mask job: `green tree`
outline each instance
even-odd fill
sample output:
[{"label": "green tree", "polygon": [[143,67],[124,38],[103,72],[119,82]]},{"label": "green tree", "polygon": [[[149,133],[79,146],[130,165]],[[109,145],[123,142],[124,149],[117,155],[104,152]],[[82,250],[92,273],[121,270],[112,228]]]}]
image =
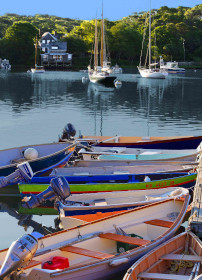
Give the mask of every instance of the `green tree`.
[{"label": "green tree", "polygon": [[12,62],[10,63],[21,64],[26,65],[31,63],[33,61],[34,57],[34,38],[35,40],[37,33],[38,35],[38,30],[31,24],[27,22],[17,22],[7,29],[5,36],[5,43],[7,46],[7,52],[6,57]]}]

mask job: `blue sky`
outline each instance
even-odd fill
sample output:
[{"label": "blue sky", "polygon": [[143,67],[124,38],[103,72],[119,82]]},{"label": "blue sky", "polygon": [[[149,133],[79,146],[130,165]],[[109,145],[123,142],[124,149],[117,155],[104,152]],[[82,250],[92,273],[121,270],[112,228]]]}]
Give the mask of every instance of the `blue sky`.
[{"label": "blue sky", "polygon": [[[72,18],[73,19],[83,19],[89,20],[95,18],[96,10],[99,18],[101,13],[102,0],[61,0],[57,1],[45,0],[36,0],[32,1],[22,0],[9,0],[1,1],[0,15],[4,15],[6,13],[15,13],[21,15],[25,15],[46,14]],[[104,17],[110,20],[115,20],[120,19],[133,13],[134,12],[146,11],[149,10],[149,0],[103,0],[104,6]],[[162,6],[175,7],[181,6],[194,7],[194,6],[202,3],[201,0],[151,0],[152,4],[151,3],[152,8],[158,8]]]}]

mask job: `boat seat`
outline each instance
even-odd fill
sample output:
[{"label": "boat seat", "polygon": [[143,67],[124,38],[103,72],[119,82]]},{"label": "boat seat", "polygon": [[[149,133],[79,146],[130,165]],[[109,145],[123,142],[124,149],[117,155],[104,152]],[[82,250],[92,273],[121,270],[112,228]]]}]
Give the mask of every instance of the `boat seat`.
[{"label": "boat seat", "polygon": [[195,262],[202,262],[202,256],[195,255],[191,255],[177,254],[167,254],[159,258],[162,260],[174,260],[178,261],[179,260]]},{"label": "boat seat", "polygon": [[112,257],[115,255],[99,252],[93,251],[86,249],[74,246],[67,246],[62,248],[59,250],[63,251],[77,254],[86,256],[98,259],[103,259]]},{"label": "boat seat", "polygon": [[134,245],[143,246],[148,244],[152,241],[149,240],[141,239],[134,237],[127,236],[111,233],[102,233],[104,234],[99,234],[100,239],[101,238],[104,238],[120,242],[125,243],[131,244]]},{"label": "boat seat", "polygon": [[189,277],[191,276],[181,275],[171,274],[155,273],[150,273],[144,272],[139,274],[138,275],[138,279],[144,278],[145,279],[152,279],[156,280],[154,279],[167,280],[187,280],[191,279]]},{"label": "boat seat", "polygon": [[171,228],[173,224],[173,222],[167,221],[165,220],[156,219],[152,220],[146,221],[144,223],[152,225],[164,227]]}]

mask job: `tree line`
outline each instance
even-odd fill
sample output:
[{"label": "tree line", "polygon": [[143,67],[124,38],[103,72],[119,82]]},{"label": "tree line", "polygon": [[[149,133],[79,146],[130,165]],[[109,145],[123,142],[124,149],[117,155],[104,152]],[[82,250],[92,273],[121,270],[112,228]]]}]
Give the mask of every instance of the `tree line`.
[{"label": "tree line", "polygon": [[[67,41],[68,52],[73,54],[73,63],[75,58],[85,58],[90,60],[93,52],[95,25],[95,20],[77,20],[47,15],[23,16],[15,14],[6,14],[0,17],[0,57],[9,59],[12,65],[32,65],[34,62],[34,44],[37,36],[39,37],[45,32],[56,34],[61,41]],[[151,35],[152,39],[152,59],[158,59],[161,54],[165,60],[188,61],[202,61],[202,5],[197,5],[193,8],[187,7],[169,8],[166,6],[151,11],[152,17]],[[140,55],[142,52],[142,64],[147,55],[148,37],[148,24],[149,20],[148,11],[137,13],[135,12],[129,16],[117,21],[110,21],[105,18],[105,35],[107,48],[111,59],[118,63],[125,61],[126,64],[139,64]],[[102,22],[98,19],[98,31]],[[144,37],[144,46],[142,43]]]}]

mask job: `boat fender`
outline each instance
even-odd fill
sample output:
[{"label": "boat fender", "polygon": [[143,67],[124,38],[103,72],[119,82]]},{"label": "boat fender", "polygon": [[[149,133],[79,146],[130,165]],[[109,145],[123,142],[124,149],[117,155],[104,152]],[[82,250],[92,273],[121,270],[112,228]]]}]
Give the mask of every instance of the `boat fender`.
[{"label": "boat fender", "polygon": [[172,191],[170,195],[169,196],[169,197],[173,197],[177,196],[182,195],[182,190],[181,189],[177,189],[173,191]]},{"label": "boat fender", "polygon": [[129,259],[127,258],[122,258],[114,260],[109,263],[110,266],[115,267],[123,264],[128,263]]},{"label": "boat fender", "polygon": [[145,176],[144,181],[145,182],[150,182],[152,180],[148,177],[150,176]]},{"label": "boat fender", "polygon": [[34,148],[28,148],[24,151],[24,155],[25,159],[29,160],[33,160],[37,159],[39,155],[37,150]]}]

